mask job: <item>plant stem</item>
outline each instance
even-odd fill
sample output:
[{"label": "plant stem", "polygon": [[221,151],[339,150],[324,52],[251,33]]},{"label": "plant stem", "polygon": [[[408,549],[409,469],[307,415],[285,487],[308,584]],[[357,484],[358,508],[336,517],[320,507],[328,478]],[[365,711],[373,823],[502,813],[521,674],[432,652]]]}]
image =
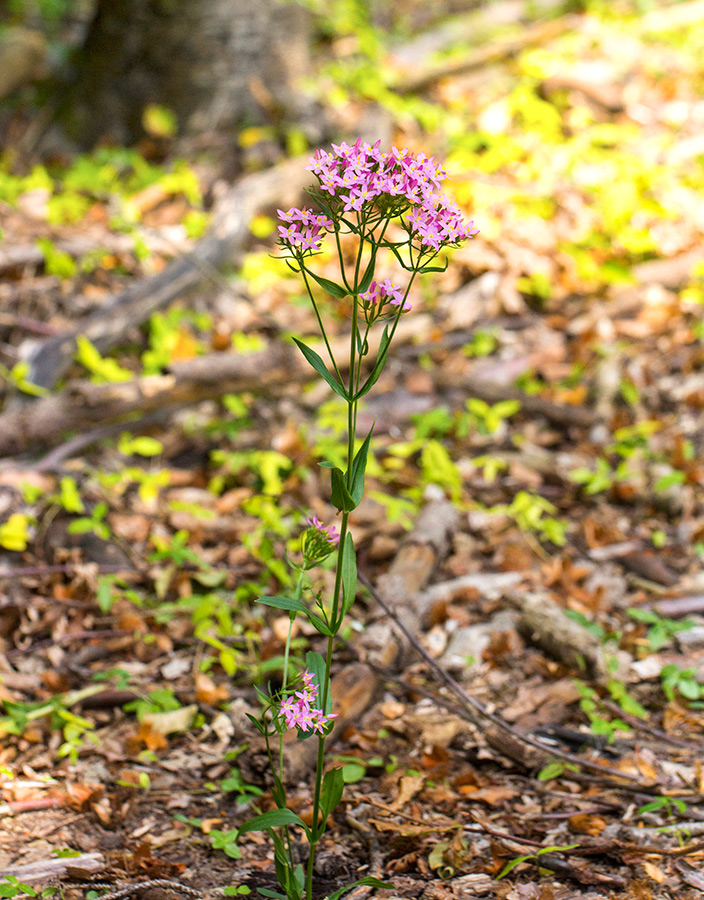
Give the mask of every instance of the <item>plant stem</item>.
[{"label": "plant stem", "polygon": [[[311,832],[310,850],[306,874],[306,900],[312,900],[312,881],[316,848],[317,844],[325,830],[325,821],[319,823],[321,794],[325,760],[325,748],[326,734],[321,734],[318,738],[318,746]],[[346,539],[348,528],[349,512],[343,512],[341,521],[331,619],[332,624],[338,621],[342,588],[342,574]],[[351,487],[352,471],[352,464],[354,457],[355,432],[357,413],[357,401],[348,401],[348,435],[346,480],[348,489]],[[325,714],[327,707],[331,668],[334,645],[334,635],[329,635],[325,660],[325,673],[322,689],[321,708]],[[357,296],[355,300],[350,356],[349,383],[351,396],[353,389],[355,375],[354,371],[356,344],[356,330],[358,326],[357,311]]]}]

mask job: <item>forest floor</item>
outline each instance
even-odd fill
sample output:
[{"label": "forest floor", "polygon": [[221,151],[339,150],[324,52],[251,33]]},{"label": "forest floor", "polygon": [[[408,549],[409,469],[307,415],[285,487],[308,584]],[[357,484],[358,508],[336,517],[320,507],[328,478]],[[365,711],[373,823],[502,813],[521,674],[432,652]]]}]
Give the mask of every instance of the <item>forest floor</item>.
[{"label": "forest floor", "polygon": [[[381,98],[392,143],[439,156],[454,176],[449,189],[482,232],[451,256],[448,269],[419,283],[385,372],[363,409],[360,434],[376,421],[367,497],[350,518],[360,569],[371,588],[362,588],[333,670],[337,724],[329,761],[343,767],[347,790],[321,845],[317,876],[320,896],[369,873],[394,883],[376,897],[532,900],[701,897],[704,892],[704,325],[704,144],[703,3],[633,13],[595,4],[592,13],[506,27],[483,44],[477,18],[463,17],[385,54],[383,64],[409,92]],[[197,257],[205,196],[222,193],[206,168],[146,162],[132,151],[107,151],[0,177],[0,336],[7,387],[0,423],[0,642],[0,873],[39,889],[57,882],[69,900],[109,885],[148,882],[139,895],[157,900],[184,888],[273,887],[273,849],[266,835],[236,833],[253,808],[271,808],[269,763],[245,714],[258,710],[253,686],[279,679],[288,617],[254,602],[289,587],[283,551],[295,554],[307,514],[332,523],[328,481],[318,463],[338,453],[345,426],[342,405],[296,369],[268,373],[267,354],[290,333],[315,336],[315,320],[295,276],[275,257],[273,203],[255,214],[233,271],[204,270],[200,290],[132,326],[118,347],[84,348],[54,389],[32,391],[18,349],[78,329],[123,291],[169,270],[172,259]],[[218,368],[250,355],[264,384],[196,393],[195,362]],[[310,761],[305,744],[286,744],[286,776],[293,810],[311,816]],[[350,82],[337,115],[366,129],[373,104]],[[149,409],[144,398],[173,373],[186,384],[172,408]],[[363,79],[380,64],[351,54],[342,38],[328,52]],[[272,152],[271,134],[250,130],[245,163]],[[293,648],[297,663],[316,638],[312,630],[298,623]],[[347,334],[344,300],[329,308],[334,337]],[[319,273],[335,278],[333,257],[321,255]],[[411,639],[399,637],[396,619],[415,622]],[[452,48],[463,28],[478,43]],[[136,384],[139,400],[127,408],[124,391]],[[377,274],[392,276],[392,259]],[[315,584],[330,587],[329,570]]]}]

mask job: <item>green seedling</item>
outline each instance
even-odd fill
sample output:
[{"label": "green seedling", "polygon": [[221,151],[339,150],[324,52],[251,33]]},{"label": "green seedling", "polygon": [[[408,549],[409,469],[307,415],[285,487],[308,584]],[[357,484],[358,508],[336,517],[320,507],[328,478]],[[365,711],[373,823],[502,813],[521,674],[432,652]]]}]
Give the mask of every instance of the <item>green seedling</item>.
[{"label": "green seedling", "polygon": [[32,886],[19,881],[18,877],[11,875],[6,875],[0,883],[0,898],[7,898],[7,900],[12,900],[17,897],[44,898],[48,898],[54,895],[60,889],[55,886],[51,886],[38,890]]},{"label": "green seedling", "polygon": [[590,730],[593,735],[605,737],[610,744],[615,738],[618,732],[630,732],[631,728],[623,719],[612,717],[610,712],[605,710],[596,691],[577,679],[575,683],[580,694],[580,708],[588,718],[590,725]]},{"label": "green seedling", "polygon": [[490,512],[508,515],[514,520],[521,531],[537,534],[541,539],[551,542],[557,546],[563,546],[566,541],[567,523],[554,517],[552,513],[556,512],[556,507],[542,496],[524,491],[519,491],[509,505],[502,504],[491,508]]},{"label": "green seedling", "polygon": [[504,400],[492,405],[478,398],[471,398],[466,401],[466,413],[462,418],[457,431],[459,437],[463,437],[475,430],[482,435],[492,435],[504,427],[508,419],[519,412],[521,407],[520,402],[516,400]]},{"label": "green seedling", "polygon": [[471,341],[462,348],[465,355],[472,358],[483,358],[489,356],[497,350],[498,346],[498,339],[496,331],[477,331],[472,336]]},{"label": "green seedling", "polygon": [[78,691],[54,696],[48,701],[23,702],[3,700],[0,704],[5,714],[0,720],[0,733],[21,735],[30,723],[48,716],[50,727],[53,731],[62,730],[64,742],[59,749],[59,755],[68,757],[70,761],[75,764],[79,752],[84,746],[84,739],[96,745],[99,740],[93,732],[94,726],[90,721],[71,712],[71,707],[101,690],[101,686],[93,685]]},{"label": "green seedling", "polygon": [[141,722],[145,716],[155,714],[177,710],[181,708],[181,704],[175,696],[172,690],[168,688],[163,688],[152,691],[147,695],[138,699],[130,701],[123,706],[124,710],[128,712],[134,712],[139,722]]},{"label": "green seedling", "polygon": [[572,844],[568,845],[556,845],[543,848],[532,854],[527,854],[516,858],[507,863],[497,876],[497,879],[502,879],[518,866],[524,863],[529,863],[536,866],[540,869],[540,857],[551,853],[564,852],[578,848],[580,844]]},{"label": "green seedling", "polygon": [[41,397],[48,396],[49,391],[34,384],[26,379],[29,372],[29,365],[25,360],[16,364],[10,370],[0,364],[0,379],[4,379],[9,385],[22,392],[31,396]]},{"label": "green seedling", "polygon": [[679,633],[690,630],[695,624],[691,619],[675,620],[664,617],[651,610],[636,608],[627,610],[627,614],[636,621],[648,626],[646,637],[648,652],[653,653],[657,652],[669,643]]},{"label": "green seedling", "polygon": [[242,773],[238,767],[231,767],[230,774],[216,785],[209,783],[205,785],[209,789],[222,791],[224,793],[233,795],[236,803],[240,805],[250,802],[253,798],[257,798],[263,796],[264,792],[261,788],[246,782]]},{"label": "green seedling", "polygon": [[537,777],[539,781],[550,781],[561,777],[566,772],[578,772],[579,768],[573,764],[564,762],[561,760],[553,760],[540,770]]},{"label": "green seedling", "polygon": [[[211,829],[206,835],[207,839],[214,850],[220,850],[227,856],[232,859],[239,859],[241,856],[241,851],[237,844],[240,834],[240,829],[232,829],[224,831],[217,829]],[[190,817],[180,814],[175,814],[174,819],[202,832],[203,828],[203,820],[198,818]]]},{"label": "green seedling", "polygon": [[697,680],[695,668],[680,669],[676,664],[668,664],[662,668],[660,675],[663,692],[669,701],[673,701],[677,698],[683,698],[692,708],[704,708],[704,703],[698,702],[704,700],[704,686]]},{"label": "green seedling", "polygon": [[32,520],[30,516],[20,513],[12,513],[8,519],[0,525],[0,547],[6,550],[17,552],[23,552],[27,547],[29,539],[29,533],[30,525]]},{"label": "green seedling", "polygon": [[109,511],[109,507],[106,502],[102,501],[95,505],[89,515],[76,518],[68,525],[67,530],[69,534],[80,534],[91,533],[103,540],[109,540],[111,536],[111,530],[105,520]]}]

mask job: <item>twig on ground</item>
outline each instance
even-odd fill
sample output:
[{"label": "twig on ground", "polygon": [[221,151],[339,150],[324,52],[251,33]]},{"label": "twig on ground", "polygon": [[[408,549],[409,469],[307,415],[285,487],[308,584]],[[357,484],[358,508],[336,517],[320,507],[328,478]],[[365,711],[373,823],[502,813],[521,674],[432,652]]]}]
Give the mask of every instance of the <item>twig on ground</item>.
[{"label": "twig on ground", "polygon": [[656,784],[646,782],[639,776],[587,760],[579,756],[548,745],[513,728],[498,715],[490,712],[480,701],[470,695],[436,662],[408,629],[403,624],[395,613],[384,600],[363,572],[359,572],[359,580],[368,589],[375,600],[401,631],[408,642],[432,670],[460,701],[473,724],[480,726],[482,719],[489,722],[514,740],[538,750],[545,755],[545,760],[557,758],[610,779],[614,779],[635,785],[645,792],[657,788]]}]

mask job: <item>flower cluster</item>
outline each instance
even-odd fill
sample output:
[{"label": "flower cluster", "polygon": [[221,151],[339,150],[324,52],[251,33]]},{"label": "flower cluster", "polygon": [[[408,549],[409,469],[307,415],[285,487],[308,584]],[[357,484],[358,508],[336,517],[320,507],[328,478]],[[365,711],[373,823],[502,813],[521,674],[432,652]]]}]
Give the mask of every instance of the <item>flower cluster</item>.
[{"label": "flower cluster", "polygon": [[333,223],[327,216],[315,213],[308,209],[291,208],[286,212],[278,208],[279,220],[287,224],[278,227],[279,237],[280,242],[301,252],[315,252],[319,250],[323,239],[328,229],[333,228]]},{"label": "flower cluster", "polygon": [[393,147],[390,152],[380,151],[380,140],[372,146],[358,139],[352,147],[343,141],[340,145],[333,144],[331,153],[320,150],[311,158],[308,168],[318,178],[322,191],[343,201],[344,211],[359,210],[370,200],[385,195],[390,198],[403,198],[408,203],[415,205],[430,199],[442,180],[448,177],[442,166],[424,154],[412,155],[409,150]]},{"label": "flower cluster", "polygon": [[315,731],[322,734],[325,725],[338,715],[335,714],[324,715],[322,710],[315,707],[318,694],[318,688],[313,682],[313,673],[307,670],[302,673],[302,688],[284,699],[281,703],[281,713],[288,729],[297,728],[303,731]]},{"label": "flower cluster", "polygon": [[314,529],[325,537],[330,544],[336,547],[339,543],[340,536],[335,527],[331,525],[329,526],[324,526],[320,520],[315,516],[311,516],[306,519],[309,529]]},{"label": "flower cluster", "polygon": [[[441,165],[422,153],[414,155],[407,149],[392,148],[390,152],[381,151],[379,141],[372,146],[358,138],[354,145],[332,143],[332,151],[317,150],[307,168],[318,178],[321,204],[336,220],[353,211],[363,215],[374,205],[389,219],[411,211],[404,226],[411,237],[416,237],[422,250],[435,254],[444,246],[458,243],[479,233],[472,222],[465,222],[458,206],[437,193],[441,182],[449,177]],[[326,215],[317,215],[310,210],[292,208],[288,212],[278,211],[280,220],[286,224],[279,226],[279,243],[298,257],[320,249],[325,230],[334,228],[333,223]]]},{"label": "flower cluster", "polygon": [[307,517],[308,527],[302,537],[302,551],[305,568],[310,568],[327,557],[338,547],[340,536],[334,525],[324,526],[316,516]]},{"label": "flower cluster", "polygon": [[397,307],[403,305],[403,311],[411,310],[411,305],[405,297],[403,289],[399,285],[393,284],[388,278],[381,282],[372,281],[367,291],[363,292],[359,296],[366,320],[370,322],[379,317],[388,303]]},{"label": "flower cluster", "polygon": [[474,237],[478,232],[472,221],[467,223],[463,219],[461,211],[457,204],[442,195],[432,208],[427,205],[412,208],[405,217],[405,226],[412,237],[416,236],[422,246],[431,248],[436,252],[440,250],[441,246],[458,243],[465,239]]}]

